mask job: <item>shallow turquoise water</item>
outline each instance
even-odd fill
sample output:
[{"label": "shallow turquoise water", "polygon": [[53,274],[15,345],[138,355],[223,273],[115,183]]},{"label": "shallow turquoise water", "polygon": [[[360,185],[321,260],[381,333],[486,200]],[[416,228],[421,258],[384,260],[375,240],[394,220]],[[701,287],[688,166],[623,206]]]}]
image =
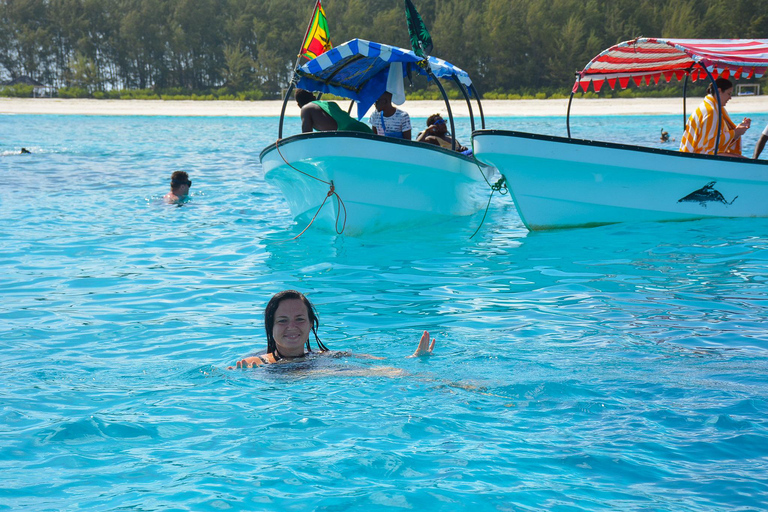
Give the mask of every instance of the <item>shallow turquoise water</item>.
[{"label": "shallow turquoise water", "polygon": [[[310,230],[296,242],[283,242],[299,233],[279,193],[264,182],[257,154],[276,134],[276,119],[0,116],[0,508],[4,510],[675,510],[760,510],[768,507],[768,219],[714,220],[527,233],[508,197],[495,197],[482,230],[470,240],[482,216],[353,239]],[[322,339],[330,348],[380,356],[386,360],[321,357],[297,366],[227,372],[226,366],[265,345],[260,313],[273,292],[292,287],[307,292],[320,310]],[[681,116],[575,118],[574,136],[653,144],[662,125],[674,135]],[[189,170],[194,199],[182,209],[161,204],[171,171]],[[564,135],[563,119],[495,119],[488,126]],[[418,360],[406,359],[424,328],[438,338],[435,356]],[[24,145],[35,154],[14,155]],[[756,127],[768,117],[752,116]],[[466,126],[458,139],[469,140]]]}]

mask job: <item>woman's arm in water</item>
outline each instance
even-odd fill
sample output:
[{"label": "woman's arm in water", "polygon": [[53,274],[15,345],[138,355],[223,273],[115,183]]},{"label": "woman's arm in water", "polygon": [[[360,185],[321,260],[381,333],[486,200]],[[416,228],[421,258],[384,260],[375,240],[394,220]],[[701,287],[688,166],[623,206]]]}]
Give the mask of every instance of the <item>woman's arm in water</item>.
[{"label": "woman's arm in water", "polygon": [[[420,339],[415,351],[409,358],[431,355],[435,345],[436,339],[433,337],[430,344],[430,336],[428,331],[424,331]],[[258,356],[247,357],[237,362],[236,367],[230,366],[228,370],[251,368],[263,365],[267,363]],[[356,354],[349,352],[342,352],[338,355],[342,356],[353,357],[365,359],[376,359],[380,360],[385,358],[373,356],[368,354]],[[272,363],[277,362],[271,354],[267,354],[266,357],[268,363]]]}]

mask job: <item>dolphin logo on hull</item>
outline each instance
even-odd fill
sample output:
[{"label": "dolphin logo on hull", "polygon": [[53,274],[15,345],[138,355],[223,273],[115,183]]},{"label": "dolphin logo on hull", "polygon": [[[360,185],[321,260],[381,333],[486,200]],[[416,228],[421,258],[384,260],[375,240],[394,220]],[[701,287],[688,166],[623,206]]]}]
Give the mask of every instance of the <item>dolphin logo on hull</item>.
[{"label": "dolphin logo on hull", "polygon": [[731,205],[739,196],[734,197],[729,203],[720,192],[713,188],[717,181],[712,181],[703,187],[693,192],[678,200],[678,202],[697,202],[702,206],[706,208],[708,202],[718,202],[727,205]]}]

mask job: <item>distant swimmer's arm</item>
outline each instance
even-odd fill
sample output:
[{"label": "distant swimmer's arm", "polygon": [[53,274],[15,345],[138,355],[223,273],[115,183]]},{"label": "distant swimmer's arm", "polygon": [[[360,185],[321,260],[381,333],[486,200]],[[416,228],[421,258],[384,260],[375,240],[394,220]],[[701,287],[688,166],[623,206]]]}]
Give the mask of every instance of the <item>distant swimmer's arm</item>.
[{"label": "distant swimmer's arm", "polygon": [[433,338],[430,345],[430,336],[428,331],[424,331],[418,345],[416,351],[412,355],[407,357],[418,357],[426,355],[431,355],[433,351],[435,344],[436,340]]}]

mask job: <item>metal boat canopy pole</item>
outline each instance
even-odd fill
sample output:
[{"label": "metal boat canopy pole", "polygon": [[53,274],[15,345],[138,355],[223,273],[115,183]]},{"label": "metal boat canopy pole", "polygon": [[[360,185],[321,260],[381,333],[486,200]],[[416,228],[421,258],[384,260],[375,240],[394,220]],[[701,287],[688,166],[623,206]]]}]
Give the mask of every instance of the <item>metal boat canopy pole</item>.
[{"label": "metal boat canopy pole", "polygon": [[449,99],[446,92],[444,88],[437,77],[435,77],[431,71],[427,68],[426,70],[429,77],[433,79],[442,95],[446,106],[450,124],[451,128],[452,140],[452,145],[451,149],[456,150],[455,126]]},{"label": "metal boat canopy pole", "polygon": [[289,86],[284,97],[279,121],[278,136],[278,140],[282,139],[283,126],[285,111],[286,111],[287,103],[293,90],[295,86],[294,80],[293,82],[292,80]]},{"label": "metal boat canopy pole", "polygon": [[474,85],[475,84],[471,84],[469,89],[475,97],[480,115],[481,121],[481,128],[485,130],[485,122],[484,115],[481,102],[480,97]]},{"label": "metal boat canopy pole", "polygon": [[470,99],[469,94],[465,86],[454,76],[454,81],[464,97],[467,103],[471,126],[471,133],[475,131],[475,124],[474,119],[473,112]]}]

